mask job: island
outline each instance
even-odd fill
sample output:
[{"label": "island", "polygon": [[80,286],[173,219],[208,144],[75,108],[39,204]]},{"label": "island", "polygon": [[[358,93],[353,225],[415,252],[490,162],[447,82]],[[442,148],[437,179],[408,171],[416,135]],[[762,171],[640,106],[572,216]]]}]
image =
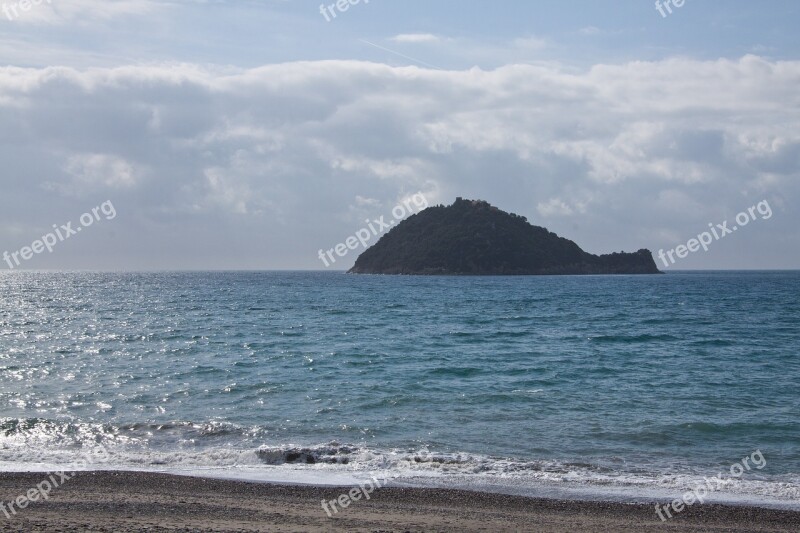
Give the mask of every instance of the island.
[{"label": "island", "polygon": [[435,275],[579,275],[602,274],[660,274],[650,251],[642,249],[634,253],[621,252],[602,255],[594,255],[584,251],[574,242],[553,233],[542,227],[531,225],[525,217],[502,211],[485,201],[458,198],[451,206],[438,205],[430,207],[398,223],[374,245],[362,253],[348,272],[358,274]]}]

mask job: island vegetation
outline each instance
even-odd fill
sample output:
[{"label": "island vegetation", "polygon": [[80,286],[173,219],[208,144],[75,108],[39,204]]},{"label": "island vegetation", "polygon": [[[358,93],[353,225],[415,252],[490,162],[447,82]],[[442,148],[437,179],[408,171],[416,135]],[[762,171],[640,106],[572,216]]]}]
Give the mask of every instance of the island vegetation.
[{"label": "island vegetation", "polygon": [[402,221],[381,238],[378,242],[359,256],[350,272],[364,274],[455,275],[558,275],[581,274],[657,274],[659,271],[649,250],[642,249],[634,253],[614,253],[603,255],[594,255],[584,251],[574,242],[553,233],[542,227],[531,225],[525,217],[505,212],[484,201],[458,198],[451,206],[441,205],[430,207]]}]

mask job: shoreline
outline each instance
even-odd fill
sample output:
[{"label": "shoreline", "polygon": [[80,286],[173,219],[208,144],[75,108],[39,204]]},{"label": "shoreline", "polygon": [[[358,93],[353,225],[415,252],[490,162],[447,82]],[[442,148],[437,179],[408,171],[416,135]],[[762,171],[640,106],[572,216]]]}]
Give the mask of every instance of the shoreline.
[{"label": "shoreline", "polygon": [[[687,508],[673,518],[662,522],[655,513],[656,502],[639,504],[599,501],[559,500],[450,489],[384,487],[371,492],[368,499],[360,497],[329,517],[321,504],[352,492],[353,486],[342,487],[277,484],[127,471],[82,471],[50,492],[47,499],[32,502],[9,519],[0,511],[0,531],[143,531],[430,531],[549,531],[558,533],[580,531],[638,531],[655,528],[673,531],[705,531],[717,529],[728,531],[796,531],[800,529],[800,512],[742,505],[698,504]],[[0,501],[6,504],[33,489],[48,477],[41,473],[2,473],[0,477]]]}]

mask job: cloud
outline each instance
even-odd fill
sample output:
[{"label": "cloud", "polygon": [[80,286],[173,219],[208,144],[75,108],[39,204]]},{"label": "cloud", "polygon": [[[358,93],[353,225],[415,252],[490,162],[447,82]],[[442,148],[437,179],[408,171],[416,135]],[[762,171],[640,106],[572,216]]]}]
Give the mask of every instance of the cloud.
[{"label": "cloud", "polygon": [[435,35],[428,33],[416,33],[414,34],[399,34],[389,39],[392,41],[402,43],[426,43],[437,42],[441,41],[441,38]]},{"label": "cloud", "polygon": [[547,202],[537,204],[537,211],[544,217],[550,217],[556,215],[566,216],[574,214],[574,210],[562,200],[559,198],[552,198]]},{"label": "cloud", "polygon": [[136,183],[133,168],[128,162],[121,158],[106,154],[77,154],[69,157],[64,168],[67,173],[75,178],[74,182],[82,182],[89,186],[98,185],[112,188],[131,187]]},{"label": "cloud", "polygon": [[514,46],[520,49],[530,51],[538,51],[548,47],[549,43],[546,39],[530,36],[531,37],[518,38],[513,41]]},{"label": "cloud", "polygon": [[[747,56],[737,60],[700,61],[685,59],[596,65],[581,72],[552,65],[510,65],[493,70],[444,71],[355,61],[290,62],[251,69],[212,68],[189,64],[131,66],[80,70],[58,67],[38,69],[0,68],[0,153],[5,165],[0,181],[0,225],[44,228],[86,210],[96,200],[112,199],[122,215],[116,221],[122,253],[138,254],[124,263],[157,267],[258,268],[318,267],[315,253],[357,230],[365,216],[386,214],[399,198],[422,190],[431,204],[451,202],[457,196],[481,198],[531,219],[573,239],[590,251],[668,247],[667,236],[692,236],[711,223],[767,197],[777,210],[767,233],[738,234],[739,245],[781,248],[774,261],[797,261],[796,220],[779,206],[797,203],[800,173],[800,117],[785,111],[799,106],[800,63]],[[15,248],[8,235],[0,247]],[[199,238],[203,249],[188,246]]]},{"label": "cloud", "polygon": [[598,35],[602,34],[602,30],[594,26],[589,26],[581,28],[581,29],[577,32],[583,35],[592,36]]}]

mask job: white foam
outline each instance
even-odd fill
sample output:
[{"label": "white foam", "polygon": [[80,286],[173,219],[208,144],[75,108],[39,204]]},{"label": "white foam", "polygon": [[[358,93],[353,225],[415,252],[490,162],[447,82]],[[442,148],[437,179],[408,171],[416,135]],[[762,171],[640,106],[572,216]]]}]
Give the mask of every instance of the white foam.
[{"label": "white foam", "polygon": [[[376,476],[390,486],[454,488],[541,497],[630,501],[670,501],[703,484],[703,476],[696,473],[669,475],[656,472],[626,472],[554,461],[523,461],[464,453],[434,453],[424,448],[416,450],[380,449],[334,443],[306,447],[299,445],[265,446],[255,449],[238,449],[231,447],[216,447],[157,450],[129,443],[106,443],[108,455],[104,461],[85,464],[78,462],[75,451],[52,447],[36,449],[18,446],[4,448],[0,471],[20,471],[43,472],[59,470],[132,470],[261,482],[333,486],[355,486]],[[736,479],[729,479],[705,499],[709,502],[751,504],[800,510],[800,481],[797,477],[767,478],[754,471]]]}]

